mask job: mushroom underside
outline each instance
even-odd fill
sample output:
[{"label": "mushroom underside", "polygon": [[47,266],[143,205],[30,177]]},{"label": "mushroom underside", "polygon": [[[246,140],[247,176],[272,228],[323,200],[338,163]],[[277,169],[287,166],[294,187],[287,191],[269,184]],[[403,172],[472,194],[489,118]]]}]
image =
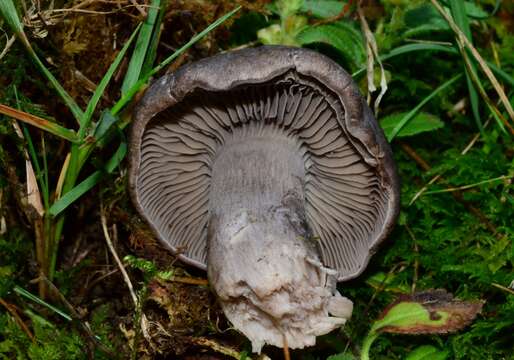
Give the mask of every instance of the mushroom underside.
[{"label": "mushroom underside", "polygon": [[285,339],[292,349],[313,345],[316,337],[342,325],[351,314],[352,303],[335,290],[336,280],[346,275],[358,273],[368,259],[370,248],[383,230],[389,193],[377,175],[377,170],[365,161],[345,128],[344,109],[340,98],[314,79],[293,72],[264,83],[240,86],[221,93],[197,89],[175,105],[157,114],[147,125],[141,139],[140,165],[136,188],[139,205],[161,239],[192,262],[207,267],[210,281],[229,320],[252,341],[254,351],[259,351],[264,343],[282,346]]},{"label": "mushroom underside", "polygon": [[267,83],[242,86],[223,92],[197,90],[175,105],[157,114],[147,125],[141,139],[140,166],[136,186],[138,201],[147,219],[162,240],[171,248],[196,265],[206,269],[211,178],[216,157],[237,130],[244,145],[244,136],[254,136],[257,131],[274,132],[285,137],[294,138],[303,154],[305,173],[303,181],[306,220],[314,238],[318,239],[318,249],[323,265],[338,270],[338,278],[358,273],[369,257],[369,251],[384,227],[390,192],[377,176],[375,168],[367,164],[354,145],[355,140],[345,131],[344,109],[339,98],[314,80],[295,73],[285,75]]}]

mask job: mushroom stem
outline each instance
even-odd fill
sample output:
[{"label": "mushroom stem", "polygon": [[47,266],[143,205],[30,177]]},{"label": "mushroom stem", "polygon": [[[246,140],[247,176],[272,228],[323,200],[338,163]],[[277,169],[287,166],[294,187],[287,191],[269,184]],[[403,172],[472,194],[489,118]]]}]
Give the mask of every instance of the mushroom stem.
[{"label": "mushroom stem", "polygon": [[[303,184],[305,177],[303,154],[289,137],[284,135],[270,136],[234,136],[233,142],[226,144],[214,161],[210,205],[208,264],[208,274],[210,282],[219,297],[224,312],[233,325],[251,340],[254,352],[259,352],[264,343],[283,347],[285,340],[290,348],[301,348],[314,345],[316,336],[325,334],[344,324],[351,313],[352,303],[340,295],[335,289],[336,279],[333,272],[322,266],[313,240],[305,219]],[[336,313],[337,317],[328,316],[330,311]]]}]

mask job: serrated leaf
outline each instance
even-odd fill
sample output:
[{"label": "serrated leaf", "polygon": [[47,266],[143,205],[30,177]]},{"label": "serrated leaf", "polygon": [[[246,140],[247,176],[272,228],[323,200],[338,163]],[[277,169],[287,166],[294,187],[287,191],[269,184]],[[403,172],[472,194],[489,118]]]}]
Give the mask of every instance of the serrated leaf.
[{"label": "serrated leaf", "polygon": [[[413,136],[423,132],[432,131],[436,130],[444,126],[444,122],[434,115],[426,113],[419,113],[411,119],[405,126],[404,125],[396,136],[399,137]],[[387,138],[392,134],[393,130],[409,112],[401,112],[386,116],[379,122],[382,128]]]},{"label": "serrated leaf", "polygon": [[365,63],[366,55],[361,33],[345,22],[338,22],[340,23],[322,25],[306,28],[298,34],[297,38],[298,44],[305,45],[316,43],[323,43],[331,46],[338,50],[350,63],[354,67],[360,67]]},{"label": "serrated leaf", "polygon": [[440,350],[434,346],[428,345],[424,345],[417,348],[411,352],[407,355],[406,360],[444,360],[448,357],[449,353],[447,350]]},{"label": "serrated leaf", "polygon": [[342,12],[344,5],[343,1],[327,0],[305,0],[301,8],[301,11],[309,14],[315,17],[321,18],[325,18],[334,17],[338,15]]}]

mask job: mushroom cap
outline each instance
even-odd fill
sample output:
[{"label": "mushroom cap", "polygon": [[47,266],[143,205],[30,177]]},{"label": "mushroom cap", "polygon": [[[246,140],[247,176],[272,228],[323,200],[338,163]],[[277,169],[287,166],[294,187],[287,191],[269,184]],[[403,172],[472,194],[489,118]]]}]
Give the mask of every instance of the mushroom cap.
[{"label": "mushroom cap", "polygon": [[393,226],[399,210],[399,183],[390,148],[370,109],[364,101],[350,75],[332,60],[311,50],[278,46],[263,46],[220,54],[182,67],[175,72],[161,77],[149,88],[136,109],[130,142],[129,189],[135,206],[164,245],[187,263],[206,270],[209,212],[209,189],[213,163],[226,138],[247,127],[255,128],[254,132],[283,133],[298,140],[305,161],[304,198],[307,222],[314,236],[323,265],[338,270],[337,280],[342,281],[358,276],[364,269],[379,243],[386,238]]}]

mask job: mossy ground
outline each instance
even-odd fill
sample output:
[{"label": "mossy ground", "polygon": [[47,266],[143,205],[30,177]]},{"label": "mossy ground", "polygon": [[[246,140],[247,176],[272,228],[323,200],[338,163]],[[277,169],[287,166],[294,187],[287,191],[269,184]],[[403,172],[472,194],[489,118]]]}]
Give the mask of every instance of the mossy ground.
[{"label": "mossy ground", "polygon": [[[114,357],[145,359],[224,359],[223,351],[249,352],[249,343],[228,325],[211,293],[201,280],[205,274],[182,264],[159,245],[131,206],[126,190],[126,164],[71,207],[59,253],[56,286],[79,317],[69,322],[54,312],[13,292],[15,285],[37,294],[37,286],[30,281],[37,277],[34,237],[23,200],[25,179],[23,149],[25,144],[16,138],[10,120],[0,118],[0,332],[0,359],[109,359]],[[444,128],[414,136],[395,139],[392,145],[402,184],[402,208],[397,227],[359,278],[339,285],[342,293],[356,303],[352,320],[343,330],[320,338],[315,348],[292,352],[292,359],[323,359],[346,350],[356,353],[374,318],[401,293],[442,287],[462,299],[484,299],[484,309],[472,325],[455,334],[423,336],[386,335],[379,338],[372,349],[372,359],[403,359],[415,347],[428,344],[448,351],[451,359],[512,359],[514,319],[514,292],[509,286],[514,280],[514,192],[511,181],[514,174],[514,137],[500,129],[482,102],[482,119],[489,124],[471,147],[463,154],[478,131],[470,110],[467,84],[463,80],[422,109],[444,121]],[[52,21],[44,25],[36,18],[25,26],[37,51],[51,66],[51,70],[80,105],[85,105],[94,87],[142,16],[130,2],[97,2],[85,8],[88,12],[52,13]],[[441,83],[464,69],[458,56],[432,52],[419,52],[385,62],[390,87],[381,104],[381,115],[410,110]],[[16,95],[23,109],[73,127],[73,119],[19,45],[15,43],[0,61],[0,103],[16,107]],[[431,28],[405,35],[416,18],[417,3],[392,1],[370,1],[365,9],[382,52],[418,37],[425,41],[452,42],[452,33]],[[245,10],[204,39],[172,64],[170,68],[257,40],[256,32],[274,19],[261,2],[242,2]],[[161,59],[234,5],[232,1],[169,0],[158,54]],[[474,41],[481,54],[512,75],[514,68],[514,7],[505,2],[494,15],[472,22]],[[137,292],[144,301],[142,309],[135,309],[124,281],[108,251],[100,223],[100,202],[108,208],[107,219],[110,229],[116,228],[115,247],[121,258],[130,255],[125,263]],[[56,181],[65,155],[63,142],[44,134],[35,129],[29,129],[40,153],[46,150],[50,180]],[[108,107],[117,96],[125,64],[101,101]],[[459,191],[429,193],[501,177],[505,178]],[[142,311],[149,320],[149,343],[138,325]],[[55,295],[47,300],[69,314],[71,310]],[[413,197],[437,175],[441,179],[428,186],[427,192],[412,202]],[[323,46],[318,48],[344,64],[344,57]],[[265,347],[265,351],[271,358],[281,358],[281,351]],[[72,2],[56,1],[54,8],[71,8]],[[494,1],[480,1],[480,7],[492,9]],[[490,86],[483,83],[493,100],[498,99]],[[513,87],[504,86],[512,104]],[[85,172],[95,168],[94,158]],[[365,92],[365,78],[358,82]],[[105,345],[107,352],[97,345],[98,341]]]}]

